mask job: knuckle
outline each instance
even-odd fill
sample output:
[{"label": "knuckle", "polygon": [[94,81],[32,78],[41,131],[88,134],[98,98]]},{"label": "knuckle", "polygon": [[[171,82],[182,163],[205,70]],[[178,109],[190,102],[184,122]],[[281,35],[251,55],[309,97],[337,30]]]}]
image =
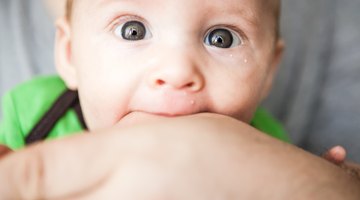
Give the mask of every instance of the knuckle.
[{"label": "knuckle", "polygon": [[39,147],[33,147],[28,155],[24,157],[20,167],[20,173],[17,174],[17,183],[22,183],[23,186],[18,188],[22,197],[21,199],[43,199],[44,195],[45,188],[45,168],[44,155]]}]

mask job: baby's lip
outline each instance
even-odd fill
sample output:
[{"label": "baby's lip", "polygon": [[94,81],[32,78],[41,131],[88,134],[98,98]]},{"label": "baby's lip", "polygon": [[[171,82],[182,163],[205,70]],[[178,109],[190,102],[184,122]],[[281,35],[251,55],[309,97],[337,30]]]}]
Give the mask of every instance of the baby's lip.
[{"label": "baby's lip", "polygon": [[119,125],[125,126],[132,125],[139,123],[151,123],[152,120],[158,120],[162,118],[170,118],[183,116],[201,113],[205,112],[206,111],[200,112],[180,112],[176,113],[172,112],[156,112],[141,110],[134,110],[129,112],[119,121]]},{"label": "baby's lip", "polygon": [[135,124],[142,123],[151,123],[153,119],[154,120],[158,120],[162,118],[165,118],[174,117],[174,116],[163,113],[153,113],[142,111],[132,111],[128,113],[123,117],[122,117],[118,124],[122,126],[131,126]]},{"label": "baby's lip", "polygon": [[148,111],[136,110],[138,111],[133,111],[128,114],[132,114],[136,113],[138,114],[140,113],[145,115],[154,116],[170,118],[175,117],[190,115],[199,113],[201,112],[156,112]]},{"label": "baby's lip", "polygon": [[144,112],[151,115],[154,115],[164,117],[175,117],[189,115],[194,114],[196,113],[187,113],[183,112],[179,113],[173,113],[167,112],[169,113],[163,112]]},{"label": "baby's lip", "polygon": [[155,115],[167,117],[173,117],[187,115],[195,114],[205,110],[209,107],[208,97],[203,93],[193,93],[180,90],[176,90],[171,88],[164,87],[164,88],[156,90],[139,90],[131,99],[128,106],[129,111],[136,111],[143,112]]},{"label": "baby's lip", "polygon": [[166,117],[174,117],[194,114],[205,111],[207,107],[199,100],[194,100],[186,98],[159,98],[161,99],[157,99],[149,101],[144,101],[138,104],[134,104],[130,106],[130,111],[137,112],[142,112],[154,115]]},{"label": "baby's lip", "polygon": [[154,106],[147,109],[137,109],[131,112],[138,112],[145,113],[150,115],[154,115],[164,117],[176,117],[190,115],[200,113],[205,111],[203,110],[202,110],[195,106],[175,106],[171,107],[166,105],[160,105],[158,106],[154,105]]}]

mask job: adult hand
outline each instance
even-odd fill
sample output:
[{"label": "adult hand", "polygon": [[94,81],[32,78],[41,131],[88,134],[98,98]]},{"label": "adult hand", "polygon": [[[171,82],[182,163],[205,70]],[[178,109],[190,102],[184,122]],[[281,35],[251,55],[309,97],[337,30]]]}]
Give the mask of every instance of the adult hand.
[{"label": "adult hand", "polygon": [[340,146],[335,146],[327,151],[323,156],[323,158],[324,158],[330,162],[340,167],[346,171],[349,174],[360,179],[360,166],[359,164],[348,161],[346,161],[346,151],[344,147]]},{"label": "adult hand", "polygon": [[293,146],[269,137],[247,125],[227,117],[207,114],[193,116],[152,120],[151,123],[142,122],[136,125],[123,125],[91,134],[85,134],[65,139],[39,144],[18,152],[9,154],[0,161],[0,182],[4,184],[0,188],[0,199],[188,199],[205,200],[218,199],[312,199],[360,199],[359,183],[337,167],[317,157],[311,155]]}]

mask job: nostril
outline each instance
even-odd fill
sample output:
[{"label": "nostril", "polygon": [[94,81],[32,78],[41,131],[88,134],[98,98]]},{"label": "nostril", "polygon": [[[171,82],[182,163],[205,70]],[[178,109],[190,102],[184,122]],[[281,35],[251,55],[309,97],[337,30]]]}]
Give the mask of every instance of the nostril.
[{"label": "nostril", "polygon": [[194,82],[191,82],[185,85],[187,86],[185,87],[190,88],[194,86]]},{"label": "nostril", "polygon": [[188,90],[194,92],[199,90],[203,87],[203,83],[201,79],[196,79],[188,80],[180,78],[161,78],[157,77],[159,78],[154,78],[149,81],[151,86],[155,88],[164,88],[162,87],[170,88],[178,90]]},{"label": "nostril", "polygon": [[156,82],[157,85],[164,85],[165,83],[165,81],[160,79],[159,78]]}]

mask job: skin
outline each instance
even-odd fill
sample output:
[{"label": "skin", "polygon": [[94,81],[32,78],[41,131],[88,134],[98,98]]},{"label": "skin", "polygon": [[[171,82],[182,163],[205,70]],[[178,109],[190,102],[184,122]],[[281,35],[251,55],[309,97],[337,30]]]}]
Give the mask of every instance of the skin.
[{"label": "skin", "polygon": [[[241,2],[233,0],[224,3],[181,1],[182,6],[177,6],[176,1],[158,1],[153,5],[164,5],[168,13],[158,12],[158,6],[153,7],[140,2],[102,3],[100,9],[98,4],[89,4],[83,0],[77,0],[74,4],[71,23],[64,17],[57,21],[56,59],[58,72],[70,88],[79,90],[81,102],[87,124],[90,130],[112,126],[120,121],[123,117],[132,112],[143,112],[171,116],[179,116],[205,112],[217,113],[230,116],[245,122],[249,122],[256,107],[269,91],[278,63],[281,58],[284,46],[282,39],[276,37],[276,20],[272,9],[267,8],[274,6],[271,2],[242,0]],[[234,24],[242,33],[239,37],[241,43],[230,49],[221,49],[204,45],[203,40],[208,29],[214,26],[223,27]],[[114,27],[120,26],[128,20],[136,19],[146,23],[152,36],[144,41],[132,42],[126,41],[114,34]],[[347,155],[344,150],[334,147],[327,152],[325,158],[335,163],[342,163]],[[64,7],[65,1],[47,0],[47,4],[54,13],[64,13],[58,9]],[[108,9],[114,4],[116,8]],[[141,16],[141,20],[133,15]],[[229,13],[236,13],[229,17]],[[125,15],[131,19],[124,19]]]},{"label": "skin", "polygon": [[[282,40],[275,40],[274,30],[275,21],[271,11],[264,9],[262,1],[244,0],[232,0],[194,1],[190,0],[178,1],[157,0],[150,4],[146,1],[95,1],[90,3],[85,0],[79,0],[74,3],[71,24],[64,18],[57,21],[56,62],[58,71],[69,87],[78,90],[85,119],[90,130],[95,130],[114,126],[130,113],[147,113],[173,117],[208,112],[226,115],[245,122],[249,122],[260,101],[267,95],[283,49]],[[205,35],[215,27],[224,27],[234,32],[240,43],[234,44],[232,48],[224,49],[204,44]],[[116,29],[132,19],[145,23],[149,33],[146,39],[138,41],[127,41],[114,33]],[[158,5],[162,5],[160,13]]]},{"label": "skin", "polygon": [[[292,146],[279,142],[255,130],[242,122],[249,122],[257,105],[268,93],[283,47],[281,40],[276,40],[272,28],[275,24],[261,1],[228,1],[215,4],[204,1],[156,1],[153,5],[163,5],[161,12],[141,1],[109,1],[101,3],[80,0],[76,2],[71,24],[64,18],[57,21],[56,58],[58,71],[69,87],[78,90],[86,121],[93,133],[31,147],[17,153],[7,153],[0,163],[0,180],[6,180],[9,184],[0,189],[4,199],[101,199],[115,197],[123,199],[210,199],[216,197],[223,199],[263,199],[265,195],[269,199],[328,199],[333,198],[358,199],[358,182],[339,168],[331,165]],[[230,49],[220,49],[203,44],[204,37],[210,28],[230,24],[241,30],[242,43]],[[141,15],[140,20],[148,26],[152,34],[147,40],[135,42],[124,41],[114,34],[114,28],[127,20],[124,15],[134,19],[134,15]],[[209,112],[221,114],[205,116],[196,113]],[[275,182],[262,181],[263,177]],[[62,163],[72,163],[71,167],[66,166]],[[184,145],[192,153],[187,154]],[[156,186],[148,188],[149,182]],[[252,175],[256,169],[256,179]],[[158,16],[162,12],[166,17]],[[122,159],[113,159],[115,155]],[[193,189],[200,185],[199,190]],[[259,186],[263,192],[258,192]],[[229,17],[229,13],[236,13]]]},{"label": "skin", "polygon": [[[145,114],[134,115],[130,114],[126,120],[137,125],[129,126],[121,123],[110,129],[90,134],[84,134],[69,138],[36,145],[14,154],[10,154],[0,161],[0,180],[6,180],[7,184],[0,188],[0,199],[160,199],[192,199],[196,200],[235,199],[272,199],[276,200],[299,199],[329,200],[334,199],[356,200],[360,198],[360,182],[332,164],[293,146],[274,139],[239,121],[229,117],[212,114],[204,114],[173,118],[166,118]],[[71,163],[71,165],[59,165],[59,163]],[[140,122],[136,119],[140,117],[145,120]],[[100,148],[94,148],[94,142]]]}]

